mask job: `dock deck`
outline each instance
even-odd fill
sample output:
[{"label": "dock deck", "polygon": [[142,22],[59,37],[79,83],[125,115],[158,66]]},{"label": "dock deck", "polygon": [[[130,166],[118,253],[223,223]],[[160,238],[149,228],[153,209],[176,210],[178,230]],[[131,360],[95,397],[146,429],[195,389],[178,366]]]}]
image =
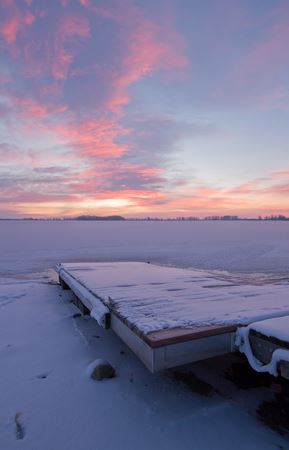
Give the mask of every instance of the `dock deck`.
[{"label": "dock deck", "polygon": [[288,283],[264,284],[243,282],[229,277],[219,277],[209,272],[160,266],[147,263],[133,262],[113,262],[109,263],[65,263],[58,266],[59,277],[62,284],[72,290],[85,309],[105,328],[112,328],[137,355],[152,372],[230,352],[234,349],[234,333],[238,326],[274,317],[289,316]]}]

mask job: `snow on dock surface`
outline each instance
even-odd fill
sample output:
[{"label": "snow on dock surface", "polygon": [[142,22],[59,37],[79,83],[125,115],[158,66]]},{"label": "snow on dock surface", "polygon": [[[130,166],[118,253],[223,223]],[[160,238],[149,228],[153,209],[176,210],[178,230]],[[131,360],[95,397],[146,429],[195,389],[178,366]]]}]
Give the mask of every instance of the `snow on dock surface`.
[{"label": "snow on dock surface", "polygon": [[85,287],[102,299],[103,303],[140,334],[146,334],[164,329],[196,327],[194,326],[246,324],[268,318],[289,315],[289,283],[284,280],[278,284],[251,284],[230,278],[220,279],[210,272],[159,266],[151,264],[135,262],[120,262],[116,263],[71,263],[61,264],[61,269],[70,274]]},{"label": "snow on dock surface", "polygon": [[273,318],[251,324],[250,328],[264,335],[264,336],[273,337],[281,341],[289,343],[289,317]]}]

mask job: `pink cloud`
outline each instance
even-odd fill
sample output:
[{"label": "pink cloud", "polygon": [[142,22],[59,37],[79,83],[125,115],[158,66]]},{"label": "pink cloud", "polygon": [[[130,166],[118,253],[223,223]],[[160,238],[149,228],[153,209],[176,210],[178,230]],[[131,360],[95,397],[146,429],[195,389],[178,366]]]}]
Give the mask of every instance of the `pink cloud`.
[{"label": "pink cloud", "polygon": [[41,103],[34,99],[28,97],[22,96],[17,96],[19,97],[14,97],[14,105],[16,105],[21,108],[21,113],[25,118],[34,119],[42,119],[48,117],[49,114],[48,109],[45,105]]},{"label": "pink cloud", "polygon": [[7,119],[16,118],[19,120],[18,125],[23,131],[26,127],[30,128],[32,121],[34,132],[38,128],[42,126],[42,119],[51,119],[57,115],[61,115],[67,112],[67,106],[57,102],[45,102],[40,95],[39,99],[35,96],[18,93],[11,91],[7,87],[5,99],[6,108],[4,108],[2,115],[0,109],[0,115]]},{"label": "pink cloud", "polygon": [[0,26],[0,32],[8,45],[10,45],[15,43],[18,34],[26,28],[30,26],[34,23],[35,19],[34,15],[29,11],[21,11],[14,0],[2,0],[3,14]]},{"label": "pink cloud", "polygon": [[129,103],[130,99],[128,88],[133,84],[141,80],[152,73],[161,69],[168,70],[172,69],[179,70],[183,69],[187,66],[188,62],[184,54],[184,45],[179,35],[172,29],[164,28],[150,20],[142,19],[134,28],[128,36],[128,42],[127,53],[122,62],[122,67],[118,76],[114,79],[111,98],[108,100],[107,105],[110,110],[116,113],[120,113],[123,106]]},{"label": "pink cloud", "polygon": [[276,179],[281,179],[288,178],[289,180],[289,170],[281,170],[283,171],[278,171],[273,173],[272,176],[278,178]]},{"label": "pink cloud", "polygon": [[269,186],[268,188],[264,189],[264,192],[269,193],[281,195],[284,194],[288,195],[289,191],[289,182],[285,184],[280,184]]},{"label": "pink cloud", "polygon": [[[48,34],[44,33],[36,38],[32,35],[23,39],[19,48],[24,59],[24,67],[25,75],[29,77],[35,77],[50,74],[56,82],[61,82],[67,79],[69,75],[69,70],[80,48],[81,40],[86,39],[90,37],[90,28],[88,18],[82,15],[73,13],[66,13],[66,11],[60,14],[55,21],[54,27],[52,32]],[[52,20],[49,16],[45,20]]]},{"label": "pink cloud", "polygon": [[83,6],[88,7],[90,4],[90,0],[79,0],[80,4]]},{"label": "pink cloud", "polygon": [[163,16],[160,20],[147,19],[142,9],[131,2],[125,1],[125,8],[123,3],[115,3],[113,7],[109,6],[105,2],[96,4],[88,0],[79,0],[82,5],[86,7],[98,16],[116,23],[119,29],[119,38],[125,51],[119,67],[109,76],[112,80],[111,87],[111,93],[107,101],[106,106],[110,111],[121,115],[123,106],[127,105],[131,99],[128,90],[130,86],[155,72],[162,70],[170,71],[174,68],[174,75],[188,66],[188,60],[185,54],[185,45],[182,36],[174,29],[173,25],[169,25]]},{"label": "pink cloud", "polygon": [[227,194],[231,196],[236,195],[247,195],[253,193],[255,193],[260,187],[260,182],[259,184],[258,180],[253,180],[231,189],[227,189],[226,192]]},{"label": "pink cloud", "polygon": [[88,38],[90,35],[89,23],[86,17],[75,15],[64,17],[59,21],[53,44],[53,50],[52,65],[51,69],[53,77],[57,80],[65,80],[68,76],[68,71],[69,67],[74,60],[75,52],[67,49],[66,45],[75,41],[76,38]]},{"label": "pink cloud", "polygon": [[16,209],[24,214],[43,215],[52,214],[75,215],[83,213],[94,213],[105,214],[114,212],[126,215],[151,215],[167,217],[196,215],[200,217],[210,215],[239,215],[255,217],[259,215],[282,214],[288,215],[289,211],[287,200],[288,196],[289,184],[279,185],[273,184],[266,187],[261,184],[255,192],[249,190],[250,182],[247,189],[226,189],[203,185],[199,186],[177,196],[168,195],[164,189],[152,188],[129,188],[118,186],[117,190],[109,188],[107,181],[113,171],[116,177],[122,177],[122,171],[134,171],[141,178],[158,178],[160,174],[158,168],[133,165],[127,167],[119,165],[119,173],[114,168],[110,160],[102,166],[78,172],[68,170],[61,175],[65,186],[60,194],[56,181],[59,176],[59,167],[57,170],[45,169],[37,170],[36,179],[26,178],[18,178],[16,185],[10,180],[6,188],[2,188],[5,203],[10,205],[11,210]]},{"label": "pink cloud", "polygon": [[81,156],[90,157],[112,158],[119,157],[128,151],[127,145],[118,143],[117,144],[116,139],[129,134],[130,130],[123,127],[115,120],[107,117],[100,117],[102,118],[89,120],[84,122],[59,125],[51,128],[62,139],[73,146],[77,154]]},{"label": "pink cloud", "polygon": [[117,197],[117,191],[130,190],[136,192],[144,190],[148,185],[152,191],[159,193],[159,189],[152,187],[157,183],[163,182],[163,170],[157,167],[134,163],[130,163],[117,160],[118,161],[108,160],[103,160],[101,161],[96,161],[86,170],[82,171],[78,179],[73,188],[77,192],[82,192],[88,195],[92,195],[97,192],[97,195],[107,191],[113,191]]}]

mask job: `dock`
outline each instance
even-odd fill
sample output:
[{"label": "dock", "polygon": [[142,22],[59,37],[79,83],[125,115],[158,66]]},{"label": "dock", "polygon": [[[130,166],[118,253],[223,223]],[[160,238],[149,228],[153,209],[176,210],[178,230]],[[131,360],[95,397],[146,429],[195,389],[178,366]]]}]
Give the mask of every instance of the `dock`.
[{"label": "dock", "polygon": [[75,295],[75,303],[82,312],[91,316],[104,328],[111,328],[135,353],[152,373],[157,371],[231,352],[236,350],[235,338],[236,330],[257,322],[289,315],[288,283],[263,284],[239,280],[227,276],[222,277],[207,271],[175,268],[139,262],[118,262],[102,263],[63,263],[58,265],[57,269],[62,287],[71,289]]}]

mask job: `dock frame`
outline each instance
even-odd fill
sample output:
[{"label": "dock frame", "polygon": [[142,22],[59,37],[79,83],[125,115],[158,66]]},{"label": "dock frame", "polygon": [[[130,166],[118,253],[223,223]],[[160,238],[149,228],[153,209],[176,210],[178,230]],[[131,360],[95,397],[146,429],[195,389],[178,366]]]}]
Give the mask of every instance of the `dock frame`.
[{"label": "dock frame", "polygon": [[75,296],[73,302],[82,313],[91,315],[97,321],[99,325],[106,329],[111,328],[138,357],[152,373],[162,370],[224,354],[229,353],[235,350],[234,337],[237,326],[208,326],[185,329],[178,328],[170,330],[163,330],[140,336],[113,312],[106,307],[98,296],[77,280],[63,268],[58,265],[56,269],[58,273],[60,285],[65,289],[71,289]]}]

